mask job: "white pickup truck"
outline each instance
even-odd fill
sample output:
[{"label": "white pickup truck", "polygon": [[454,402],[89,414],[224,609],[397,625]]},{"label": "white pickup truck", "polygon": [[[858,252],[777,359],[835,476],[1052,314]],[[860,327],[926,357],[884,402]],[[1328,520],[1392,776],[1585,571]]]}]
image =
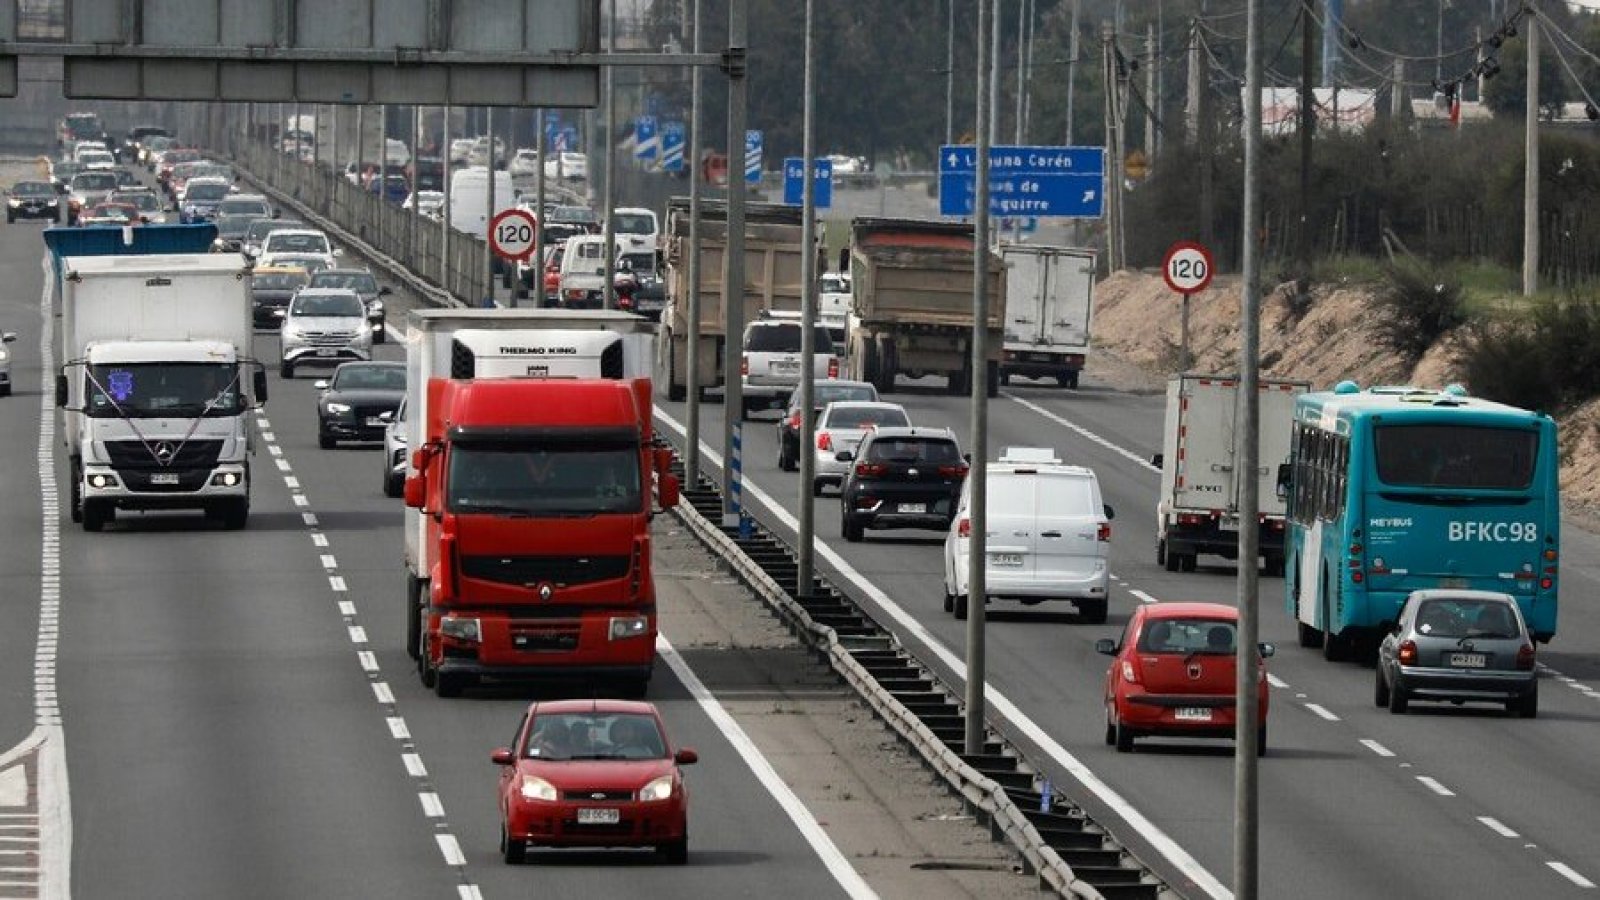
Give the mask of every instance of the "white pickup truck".
[{"label": "white pickup truck", "polygon": [[[802,379],[802,329],[799,315],[794,313],[769,312],[747,326],[744,335],[742,360],[743,394],[742,418],[746,418],[751,410],[782,406]],[[820,323],[815,326],[812,371],[817,380],[839,378],[842,363],[827,328]]]}]

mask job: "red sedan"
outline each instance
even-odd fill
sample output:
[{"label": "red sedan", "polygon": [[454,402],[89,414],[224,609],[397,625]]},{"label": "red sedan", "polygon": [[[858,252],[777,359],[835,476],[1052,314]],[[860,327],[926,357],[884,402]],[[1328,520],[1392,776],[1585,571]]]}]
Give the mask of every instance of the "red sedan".
[{"label": "red sedan", "polygon": [[656,847],[671,864],[687,862],[687,794],[679,767],[697,762],[697,754],[689,748],[670,749],[659,713],[651,703],[614,700],[563,700],[534,702],[524,716],[512,748],[495,749],[491,758],[501,769],[499,791],[502,819],[501,850],[508,865],[525,861],[529,846],[584,847]]},{"label": "red sedan", "polygon": [[[1131,751],[1136,737],[1155,736],[1234,738],[1237,609],[1227,605],[1196,602],[1168,602],[1139,606],[1133,613],[1120,640],[1100,639],[1095,649],[1113,657],[1105,683],[1106,728],[1105,740],[1122,752]],[[1272,644],[1260,644],[1258,753],[1265,754],[1268,687],[1264,658],[1273,655]]]}]

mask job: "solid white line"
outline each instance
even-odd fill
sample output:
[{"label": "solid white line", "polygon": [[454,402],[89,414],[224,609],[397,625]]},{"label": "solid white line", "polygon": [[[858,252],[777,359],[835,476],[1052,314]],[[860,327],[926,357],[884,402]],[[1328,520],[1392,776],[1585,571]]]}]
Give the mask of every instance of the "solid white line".
[{"label": "solid white line", "polygon": [[1152,464],[1150,460],[1120,446],[1064,418],[1010,392],[1002,391],[1001,396],[1011,400],[1043,417],[1064,427],[1095,443],[1132,461],[1148,471],[1159,474],[1161,470]]},{"label": "solid white line", "polygon": [[1597,885],[1564,863],[1554,860],[1545,862],[1547,866],[1580,888],[1587,889],[1594,889]]},{"label": "solid white line", "polygon": [[[1081,783],[1150,844],[1152,848],[1195,884],[1197,889],[1218,900],[1231,900],[1232,893],[1183,848],[1024,713],[1004,694],[986,685],[985,696],[995,711]],[[879,588],[856,570],[828,544],[819,540],[815,548],[824,560],[877,604],[902,631],[902,643],[909,636],[928,648],[952,672],[958,684],[965,684],[966,664],[924,626]],[[752,482],[747,480],[743,486],[744,496],[762,504],[789,529],[798,532],[798,524],[790,514]],[[657,405],[654,413],[682,437],[685,428]],[[701,440],[701,456],[719,467],[723,458],[705,442]]]},{"label": "solid white line", "polygon": [[1477,820],[1493,831],[1503,837],[1510,838],[1516,838],[1520,836],[1517,832],[1492,817],[1484,816],[1478,816]]},{"label": "solid white line", "polygon": [[1420,775],[1415,777],[1418,781],[1438,795],[1447,797],[1451,796],[1455,796],[1454,792],[1447,788],[1435,779],[1429,776]]},{"label": "solid white line", "polygon": [[466,861],[458,841],[452,834],[436,834],[435,839],[445,860],[448,865],[460,867],[465,865]]},{"label": "solid white line", "polygon": [[1159,602],[1155,597],[1141,590],[1135,589],[1130,589],[1129,593],[1144,603],[1150,604]]},{"label": "solid white line", "polygon": [[868,898],[877,896],[790,787],[785,783],[749,737],[675,650],[664,635],[658,634],[656,647],[659,653],[701,708],[791,820],[847,895],[854,898]]},{"label": "solid white line", "polygon": [[1319,704],[1313,703],[1305,703],[1305,708],[1327,721],[1340,721],[1339,717]]},{"label": "solid white line", "polygon": [[1268,681],[1271,686],[1278,689],[1287,689],[1290,687],[1288,683],[1284,681],[1276,675],[1269,672],[1267,676]]},{"label": "solid white line", "polygon": [[1360,739],[1360,743],[1379,756],[1387,758],[1396,756],[1393,752],[1375,740],[1369,739]]}]

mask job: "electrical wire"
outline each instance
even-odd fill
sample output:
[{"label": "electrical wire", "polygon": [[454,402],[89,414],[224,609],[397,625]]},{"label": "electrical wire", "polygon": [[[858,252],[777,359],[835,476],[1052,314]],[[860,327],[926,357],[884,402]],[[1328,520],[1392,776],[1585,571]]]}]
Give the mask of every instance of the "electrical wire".
[{"label": "electrical wire", "polygon": [[1595,100],[1587,90],[1562,51],[1560,43],[1552,40],[1551,47],[1564,70],[1585,99],[1589,110],[1595,110],[1600,109],[1600,104],[1596,104]]}]

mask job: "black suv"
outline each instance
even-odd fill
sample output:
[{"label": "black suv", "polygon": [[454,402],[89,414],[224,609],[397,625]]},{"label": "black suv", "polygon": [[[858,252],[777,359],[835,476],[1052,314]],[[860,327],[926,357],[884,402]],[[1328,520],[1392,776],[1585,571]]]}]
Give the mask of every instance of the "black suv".
[{"label": "black suv", "polygon": [[865,529],[925,528],[948,531],[968,469],[968,459],[962,453],[952,431],[922,427],[881,428],[867,435],[853,454],[847,451],[836,454],[838,461],[854,463],[846,475],[841,492],[841,534],[848,542],[861,542]]}]

